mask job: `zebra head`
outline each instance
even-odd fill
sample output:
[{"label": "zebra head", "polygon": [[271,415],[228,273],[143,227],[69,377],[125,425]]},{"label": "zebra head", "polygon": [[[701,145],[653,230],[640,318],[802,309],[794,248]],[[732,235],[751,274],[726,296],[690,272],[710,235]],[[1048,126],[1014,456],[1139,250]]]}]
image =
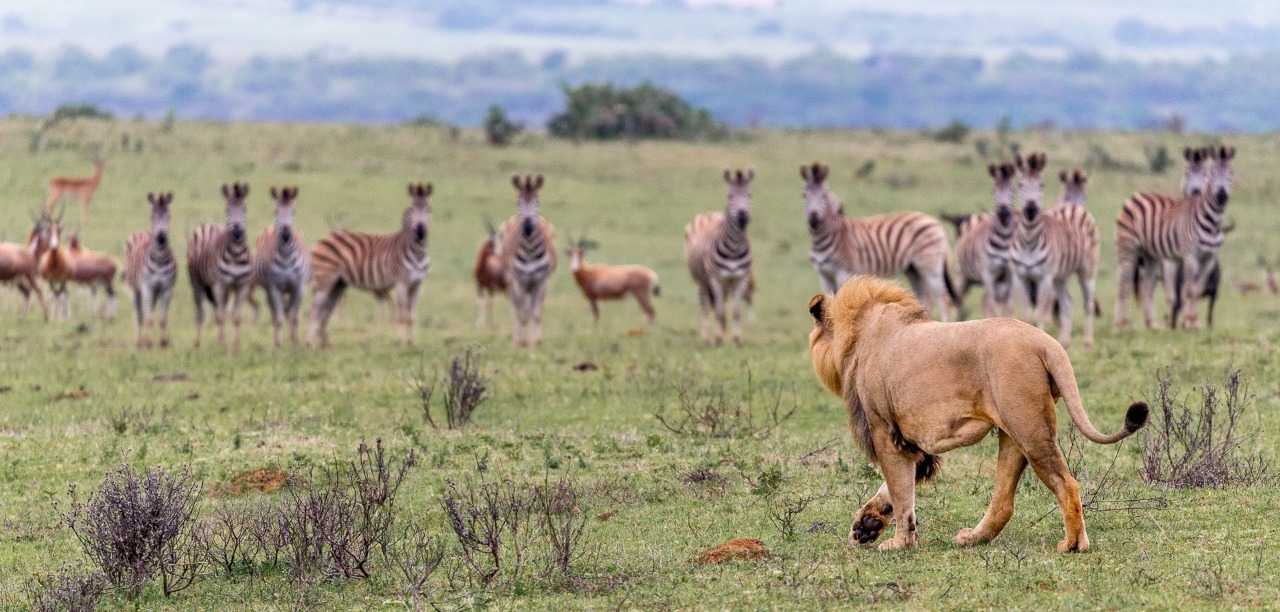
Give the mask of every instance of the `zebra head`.
[{"label": "zebra head", "polygon": [[226,228],[230,237],[235,243],[243,242],[246,232],[247,218],[247,209],[245,200],[249,192],[249,184],[236,182],[229,185],[223,183],[222,192],[226,201]]},{"label": "zebra head", "polygon": [[151,234],[157,245],[164,248],[167,244],[170,220],[170,210],[169,206],[173,197],[173,192],[161,192],[160,194],[148,193],[147,198],[151,206]]},{"label": "zebra head", "polygon": [[432,183],[418,183],[408,185],[408,193],[411,199],[410,206],[405,210],[402,220],[402,231],[411,235],[417,244],[424,244],[427,238],[431,219],[430,197],[434,189]]},{"label": "zebra head", "polygon": [[1187,163],[1182,181],[1182,193],[1184,198],[1191,198],[1205,192],[1208,186],[1209,178],[1206,166],[1210,155],[1210,150],[1205,148],[1188,148],[1184,149],[1184,158]]},{"label": "zebra head", "polygon": [[801,165],[800,174],[805,183],[802,194],[805,204],[805,212],[810,231],[815,232],[825,221],[830,213],[835,212],[834,198],[825,182],[829,174],[829,166],[816,161],[809,165]]},{"label": "zebra head", "polygon": [[1224,146],[1210,148],[1210,155],[1215,161],[1210,174],[1209,184],[1210,190],[1220,207],[1225,206],[1229,197],[1233,183],[1233,170],[1231,162],[1234,157],[1236,151],[1234,147]]},{"label": "zebra head", "polygon": [[513,184],[518,193],[517,199],[518,217],[520,221],[522,234],[526,239],[533,236],[538,227],[539,208],[540,204],[539,191],[545,182],[542,174],[521,176],[517,174],[512,177]]},{"label": "zebra head", "polygon": [[269,190],[270,195],[276,203],[275,212],[275,222],[276,234],[283,245],[291,242],[295,217],[295,210],[294,203],[298,195],[299,190],[297,186],[277,188],[272,185]]},{"label": "zebra head", "polygon": [[1060,201],[1069,203],[1081,206],[1085,206],[1085,187],[1089,177],[1079,168],[1075,168],[1071,172],[1065,171],[1061,171],[1059,177],[1063,184],[1063,192]]},{"label": "zebra head", "polygon": [[1044,153],[1032,152],[1025,159],[1020,155],[1015,155],[1015,164],[1021,175],[1019,183],[1019,189],[1022,201],[1022,208],[1024,216],[1027,221],[1034,221],[1042,205],[1043,197],[1043,171],[1047,161]]},{"label": "zebra head", "polygon": [[1013,165],[1007,162],[1000,165],[993,164],[988,167],[989,173],[994,180],[993,193],[994,207],[997,220],[1001,226],[1009,227],[1014,215],[1013,203],[1014,199],[1014,192],[1012,179],[1015,173],[1015,169]]},{"label": "zebra head", "polygon": [[726,218],[736,225],[738,231],[745,230],[749,222],[750,213],[751,195],[749,185],[754,178],[754,169],[748,168],[745,172],[740,169],[735,170],[725,169],[723,175],[728,187],[728,192],[726,210]]}]

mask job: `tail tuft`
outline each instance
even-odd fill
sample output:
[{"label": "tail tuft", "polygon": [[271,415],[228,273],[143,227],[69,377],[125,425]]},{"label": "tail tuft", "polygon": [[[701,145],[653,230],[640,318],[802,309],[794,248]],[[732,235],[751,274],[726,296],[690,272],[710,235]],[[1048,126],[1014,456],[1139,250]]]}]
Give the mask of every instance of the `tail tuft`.
[{"label": "tail tuft", "polygon": [[1149,418],[1149,406],[1144,402],[1139,401],[1131,404],[1126,413],[1124,428],[1126,432],[1133,433],[1145,426]]},{"label": "tail tuft", "polygon": [[661,296],[660,285],[655,284],[652,289],[652,295],[660,297]]}]

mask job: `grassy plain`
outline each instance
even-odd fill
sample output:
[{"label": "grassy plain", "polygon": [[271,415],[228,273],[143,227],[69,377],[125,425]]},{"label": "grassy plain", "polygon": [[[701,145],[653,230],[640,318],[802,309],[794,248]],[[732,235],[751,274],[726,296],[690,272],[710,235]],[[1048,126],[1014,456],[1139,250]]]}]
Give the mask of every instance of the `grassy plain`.
[{"label": "grassy plain", "polygon": [[[183,272],[171,315],[174,346],[164,351],[135,352],[127,291],[121,288],[120,317],[107,324],[90,314],[87,296],[74,293],[72,321],[43,324],[36,315],[20,320],[17,292],[0,287],[0,329],[5,343],[0,392],[0,608],[24,606],[23,581],[81,556],[51,505],[72,485],[88,492],[113,465],[190,467],[208,492],[257,467],[300,468],[348,459],[360,440],[381,436],[397,454],[413,448],[425,459],[406,481],[402,505],[449,539],[439,504],[444,478],[484,477],[529,482],[568,472],[588,493],[580,506],[599,554],[580,571],[595,588],[552,588],[530,582],[452,592],[438,575],[427,596],[445,607],[698,607],[827,608],[876,603],[915,608],[1062,608],[1269,607],[1280,599],[1279,492],[1275,487],[1173,490],[1144,485],[1138,473],[1142,435],[1115,448],[1086,445],[1084,488],[1095,487],[1115,458],[1104,500],[1143,499],[1140,509],[1086,511],[1093,549],[1075,556],[1053,551],[1063,531],[1053,498],[1031,475],[1019,486],[1019,512],[995,544],[958,549],[951,537],[980,518],[991,492],[996,450],[993,440],[948,454],[942,476],[919,492],[920,548],[893,555],[847,546],[848,521],[879,481],[849,441],[842,406],[815,382],[804,350],[810,323],[805,305],[818,286],[808,260],[797,166],[815,158],[832,164],[832,185],[852,215],[899,210],[979,210],[991,202],[984,162],[970,145],[940,144],[912,133],[766,132],[719,144],[641,143],[575,144],[528,134],[508,149],[489,148],[471,131],[458,142],[431,128],[271,124],[77,122],[49,129],[46,150],[31,152],[32,119],[0,121],[0,232],[7,241],[24,238],[48,176],[88,174],[95,147],[103,144],[108,166],[84,235],[88,246],[121,255],[126,234],[147,227],[146,191],[172,189],[174,235],[221,216],[220,183],[247,179],[252,234],[270,221],[268,185],[300,185],[299,225],[311,243],[334,226],[384,232],[397,228],[410,180],[433,180],[432,270],[420,304],[418,346],[405,348],[390,320],[366,294],[349,293],[332,325],[333,349],[271,351],[267,318],[246,326],[238,355],[212,344],[193,352],[190,290]],[[1246,446],[1274,458],[1280,441],[1280,397],[1275,346],[1280,343],[1280,298],[1224,287],[1213,331],[1113,333],[1110,329],[1115,287],[1112,220],[1122,200],[1134,190],[1177,190],[1177,166],[1159,176],[1130,170],[1095,170],[1088,203],[1104,233],[1097,347],[1070,349],[1087,407],[1100,430],[1115,430],[1129,401],[1153,396],[1156,370],[1170,365],[1176,391],[1221,380],[1229,363],[1243,369],[1253,395],[1246,424],[1260,432]],[[599,334],[563,260],[549,291],[543,348],[533,353],[509,347],[510,306],[499,301],[496,328],[477,332],[470,269],[486,215],[499,220],[514,213],[513,172],[544,172],[543,213],[564,235],[585,230],[602,245],[590,260],[649,264],[663,279],[656,331],[636,338],[623,333],[643,320],[634,304],[606,304]],[[693,215],[724,204],[723,167],[749,165],[757,168],[750,235],[757,254],[757,322],[741,348],[705,349],[698,344],[697,301],[683,264],[682,227]],[[398,608],[403,600],[391,572],[363,581],[296,587],[279,567],[249,575],[207,578],[168,600],[152,585],[137,602],[144,608]],[[1239,223],[1222,254],[1226,278],[1260,282],[1260,258],[1277,263],[1280,137],[1223,136],[1238,147],[1236,189],[1227,214]],[[652,415],[677,407],[676,387],[722,388],[731,402],[744,396],[749,373],[757,406],[777,395],[800,408],[767,436],[709,438],[668,433]],[[433,431],[423,423],[407,376],[424,364],[436,371],[468,344],[482,346],[493,396],[465,432]],[[1219,136],[1014,132],[1023,150],[1044,149],[1054,170],[1084,163],[1095,144],[1121,161],[1143,164],[1143,146],[1210,143]],[[775,554],[767,560],[703,568],[689,561],[703,549],[737,536],[761,538]],[[788,540],[768,518],[772,502],[817,496],[799,518],[800,532]],[[689,472],[710,466],[725,478],[724,495],[686,482]],[[775,470],[782,478],[769,500],[747,482]],[[121,434],[111,423],[124,411],[136,415]],[[874,159],[871,176],[856,180],[853,170]],[[600,368],[580,373],[571,367],[585,360]],[[201,510],[226,501],[205,495]]]}]

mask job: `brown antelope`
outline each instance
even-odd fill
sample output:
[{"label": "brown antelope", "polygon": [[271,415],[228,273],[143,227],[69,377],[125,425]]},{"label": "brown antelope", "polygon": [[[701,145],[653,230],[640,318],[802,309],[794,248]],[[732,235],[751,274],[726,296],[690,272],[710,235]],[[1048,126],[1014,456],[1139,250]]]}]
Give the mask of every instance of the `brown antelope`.
[{"label": "brown antelope", "polygon": [[655,312],[649,298],[650,293],[655,296],[660,295],[658,276],[652,269],[638,265],[622,265],[616,266],[597,264],[586,264],[583,259],[583,252],[593,246],[582,236],[576,241],[571,237],[568,252],[572,274],[583,294],[589,301],[594,319],[594,329],[599,329],[599,312],[598,301],[620,299],[630,294],[634,297],[646,315],[646,327],[653,327]]},{"label": "brown antelope", "polygon": [[82,223],[87,224],[89,217],[89,206],[93,195],[100,183],[105,166],[105,161],[101,156],[95,159],[93,176],[87,177],[53,177],[48,181],[49,195],[44,208],[46,214],[51,214],[54,207],[63,197],[76,197],[80,200],[82,211]]},{"label": "brown antelope", "polygon": [[42,215],[36,221],[25,246],[12,243],[0,243],[0,282],[14,281],[17,289],[23,295],[24,301],[22,312],[24,317],[29,309],[31,293],[35,294],[40,304],[44,319],[49,320],[48,306],[38,283],[38,264],[40,256],[47,245],[49,221],[47,216]]},{"label": "brown antelope", "polygon": [[501,261],[496,252],[496,230],[491,220],[487,218],[485,220],[488,236],[481,244],[473,269],[473,274],[477,289],[477,310],[476,329],[481,328],[485,326],[486,317],[491,324],[493,320],[492,310],[495,293],[505,293],[507,285]]},{"label": "brown antelope", "polygon": [[54,297],[55,313],[59,311],[64,320],[70,318],[68,283],[85,284],[93,291],[100,284],[108,297],[103,316],[107,319],[113,319],[115,312],[114,280],[118,267],[114,259],[105,254],[84,249],[79,244],[78,238],[73,237],[69,244],[63,245],[61,241],[61,231],[58,222],[53,222],[50,229],[49,249],[41,258],[39,264],[40,275],[49,283]]}]

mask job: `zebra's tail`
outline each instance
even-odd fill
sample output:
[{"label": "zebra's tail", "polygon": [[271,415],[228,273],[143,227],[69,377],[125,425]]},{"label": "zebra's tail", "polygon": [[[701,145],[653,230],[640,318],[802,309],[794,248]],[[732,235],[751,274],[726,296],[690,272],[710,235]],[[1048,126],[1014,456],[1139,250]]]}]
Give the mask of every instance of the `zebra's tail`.
[{"label": "zebra's tail", "polygon": [[963,301],[963,296],[952,279],[951,274],[948,268],[944,266],[943,274],[943,278],[946,289],[956,307],[961,308]]}]

